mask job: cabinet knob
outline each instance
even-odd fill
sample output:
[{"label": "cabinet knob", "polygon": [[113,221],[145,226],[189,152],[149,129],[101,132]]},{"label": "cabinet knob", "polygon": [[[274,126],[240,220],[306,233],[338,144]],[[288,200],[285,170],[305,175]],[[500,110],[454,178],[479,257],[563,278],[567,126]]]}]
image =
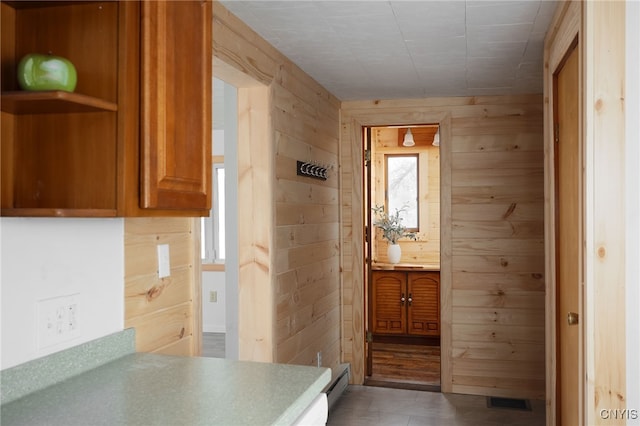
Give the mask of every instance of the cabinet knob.
[{"label": "cabinet knob", "polygon": [[405,300],[405,296],[403,292],[401,295],[400,301],[402,306],[403,305],[404,305],[406,298]]},{"label": "cabinet knob", "polygon": [[408,305],[411,306],[412,302],[412,293],[409,293],[408,301]]}]

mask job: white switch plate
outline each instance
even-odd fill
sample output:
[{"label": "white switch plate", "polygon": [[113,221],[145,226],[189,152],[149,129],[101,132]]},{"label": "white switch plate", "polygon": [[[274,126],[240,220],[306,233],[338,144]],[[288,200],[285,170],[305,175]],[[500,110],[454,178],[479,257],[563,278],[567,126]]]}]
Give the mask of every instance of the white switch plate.
[{"label": "white switch plate", "polygon": [[170,276],[170,261],[169,244],[161,244],[157,246],[158,262],[158,274],[159,278],[162,278]]},{"label": "white switch plate", "polygon": [[79,293],[70,295],[47,299],[38,301],[37,308],[38,324],[37,343],[38,349],[41,349],[56,345],[80,337],[79,310]]}]

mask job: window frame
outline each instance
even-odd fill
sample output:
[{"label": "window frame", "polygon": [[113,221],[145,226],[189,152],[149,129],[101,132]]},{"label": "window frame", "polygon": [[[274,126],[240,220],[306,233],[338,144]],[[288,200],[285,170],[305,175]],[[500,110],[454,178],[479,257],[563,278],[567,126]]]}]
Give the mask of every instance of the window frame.
[{"label": "window frame", "polygon": [[225,169],[223,159],[216,156],[213,161],[212,166],[212,186],[213,190],[212,207],[208,216],[201,218],[201,263],[207,265],[224,265],[225,259],[220,257],[220,245],[224,243],[224,239],[219,235],[220,223],[220,214],[215,213],[222,211],[219,207],[220,205],[220,197],[225,195],[221,193],[218,182],[218,170]]},{"label": "window frame", "polygon": [[390,214],[396,213],[391,211],[391,207],[389,201],[389,158],[408,157],[412,157],[415,159],[416,167],[416,176],[415,180],[416,186],[415,192],[416,196],[415,203],[416,201],[416,227],[407,227],[407,231],[412,232],[420,232],[420,223],[421,225],[420,216],[420,153],[416,152],[410,153],[384,153],[384,194],[386,210]]}]

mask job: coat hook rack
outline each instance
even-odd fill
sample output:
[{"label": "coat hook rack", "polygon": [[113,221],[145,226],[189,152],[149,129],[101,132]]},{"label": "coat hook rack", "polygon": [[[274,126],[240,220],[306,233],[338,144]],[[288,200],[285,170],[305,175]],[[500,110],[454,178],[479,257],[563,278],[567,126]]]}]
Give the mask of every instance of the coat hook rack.
[{"label": "coat hook rack", "polygon": [[307,162],[297,161],[297,175],[309,177],[322,180],[327,180],[328,176],[328,172],[331,166],[319,164],[312,162]]}]

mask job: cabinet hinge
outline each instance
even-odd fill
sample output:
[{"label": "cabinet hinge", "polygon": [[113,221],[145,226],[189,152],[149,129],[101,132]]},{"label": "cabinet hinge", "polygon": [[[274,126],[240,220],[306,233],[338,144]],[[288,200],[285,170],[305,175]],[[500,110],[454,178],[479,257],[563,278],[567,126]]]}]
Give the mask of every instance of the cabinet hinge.
[{"label": "cabinet hinge", "polygon": [[554,139],[555,143],[558,143],[559,141],[559,123],[555,123],[554,130]]},{"label": "cabinet hinge", "polygon": [[371,151],[372,150],[368,149],[366,151],[365,149],[364,157],[365,165],[369,165],[369,164],[371,160]]},{"label": "cabinet hinge", "polygon": [[373,341],[373,335],[371,331],[367,331],[366,334],[366,342],[368,343],[372,343]]}]

